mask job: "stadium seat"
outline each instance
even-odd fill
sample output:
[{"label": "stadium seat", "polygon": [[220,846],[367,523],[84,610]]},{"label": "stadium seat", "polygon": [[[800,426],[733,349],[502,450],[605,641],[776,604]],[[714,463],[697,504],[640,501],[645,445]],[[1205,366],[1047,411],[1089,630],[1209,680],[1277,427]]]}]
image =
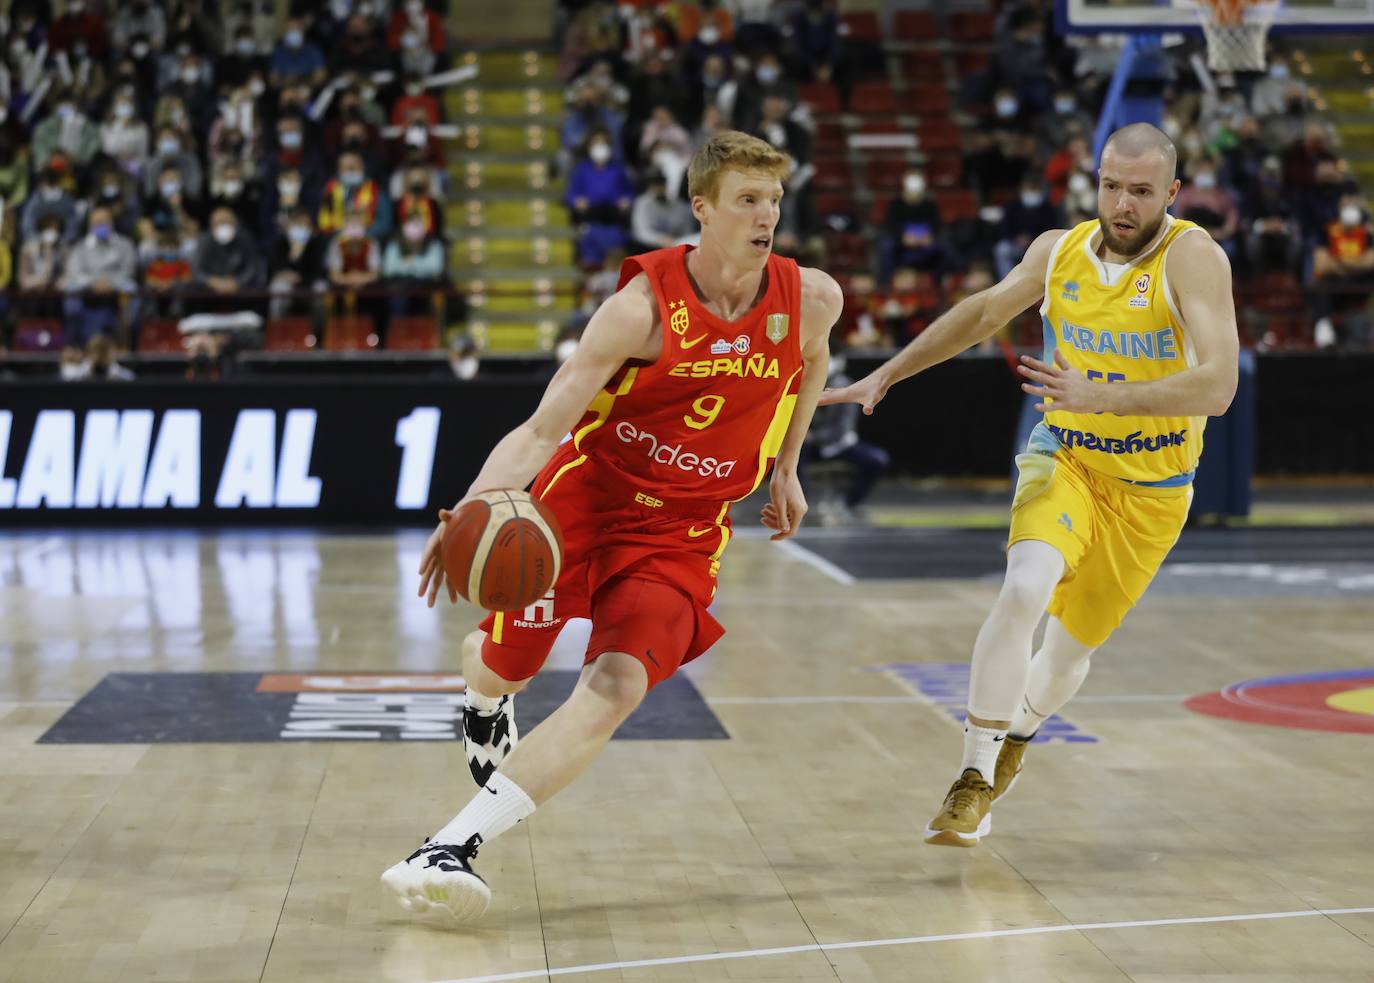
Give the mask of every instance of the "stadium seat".
[{"label": "stadium seat", "polygon": [[53,351],[61,349],[65,342],[65,334],[62,323],[58,320],[36,319],[23,319],[17,323],[14,334],[14,350],[19,351]]},{"label": "stadium seat", "polygon": [[949,119],[923,119],[918,128],[919,148],[924,152],[929,153],[937,151],[960,151],[962,147],[962,132],[958,124]]},{"label": "stadium seat", "polygon": [[962,178],[962,157],[957,154],[944,154],[932,154],[925,163],[925,171],[928,182],[933,188],[952,188],[958,186]]},{"label": "stadium seat", "polygon": [[902,97],[902,111],[923,116],[943,116],[948,114],[950,107],[948,90],[942,85],[921,85],[911,89]]},{"label": "stadium seat", "polygon": [[808,106],[813,114],[837,113],[841,111],[841,105],[838,93],[833,85],[826,83],[811,83],[800,86],[798,92],[800,100]]},{"label": "stadium seat", "polygon": [[428,351],[436,349],[439,343],[439,333],[437,321],[431,316],[392,318],[387,328],[386,349],[393,351]]},{"label": "stadium seat", "polygon": [[976,195],[972,191],[961,189],[938,191],[935,196],[942,219],[945,223],[949,223],[976,216],[978,211],[978,203]]},{"label": "stadium seat", "polygon": [[332,317],[325,325],[325,347],[327,351],[334,352],[367,351],[376,349],[379,345],[380,340],[375,330],[373,322],[369,317]]},{"label": "stadium seat", "polygon": [[915,165],[909,164],[903,157],[875,157],[867,160],[865,178],[869,189],[877,194],[889,194],[900,188],[906,170]]},{"label": "stadium seat", "polygon": [[185,350],[183,339],[176,320],[164,319],[145,320],[139,328],[137,349],[140,354],[182,354]]},{"label": "stadium seat", "polygon": [[303,317],[269,319],[265,329],[264,350],[268,352],[307,352],[317,349],[318,341],[311,319]]},{"label": "stadium seat", "polygon": [[956,54],[955,58],[958,75],[961,79],[976,75],[982,75],[989,70],[991,63],[990,53],[984,51],[961,51]]},{"label": "stadium seat", "polygon": [[904,53],[902,57],[902,74],[908,84],[933,85],[943,85],[946,79],[946,72],[943,56],[938,49],[925,50]]},{"label": "stadium seat", "polygon": [[817,151],[836,151],[843,152],[846,148],[846,128],[842,123],[821,121],[817,123],[816,140]]},{"label": "stadium seat", "polygon": [[852,185],[853,179],[848,160],[842,157],[819,158],[815,162],[816,172],[813,185],[817,190],[830,191],[849,189]]},{"label": "stadium seat", "polygon": [[859,42],[878,42],[881,37],[881,29],[877,13],[870,12],[858,12],[841,14],[841,33],[849,40]]},{"label": "stadium seat", "polygon": [[946,33],[952,40],[962,43],[989,43],[993,40],[995,17],[992,13],[980,11],[973,12],[957,12],[949,14],[946,20]]},{"label": "stadium seat", "polygon": [[939,34],[933,13],[925,10],[904,10],[895,13],[893,19],[894,41],[927,41],[936,40]]},{"label": "stadium seat", "polygon": [[859,83],[853,87],[849,103],[849,110],[856,114],[867,116],[891,116],[897,112],[897,100],[889,82],[884,81]]}]

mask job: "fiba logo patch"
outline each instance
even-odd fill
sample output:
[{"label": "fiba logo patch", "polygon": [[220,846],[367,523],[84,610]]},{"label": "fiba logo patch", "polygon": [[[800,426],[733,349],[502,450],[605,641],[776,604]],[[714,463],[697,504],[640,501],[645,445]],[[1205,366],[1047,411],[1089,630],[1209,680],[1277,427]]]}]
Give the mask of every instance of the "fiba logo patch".
[{"label": "fiba logo patch", "polygon": [[1135,280],[1134,285],[1137,295],[1129,300],[1128,306],[1135,308],[1148,308],[1150,301],[1147,295],[1151,284],[1151,277],[1150,273],[1143,273]]}]

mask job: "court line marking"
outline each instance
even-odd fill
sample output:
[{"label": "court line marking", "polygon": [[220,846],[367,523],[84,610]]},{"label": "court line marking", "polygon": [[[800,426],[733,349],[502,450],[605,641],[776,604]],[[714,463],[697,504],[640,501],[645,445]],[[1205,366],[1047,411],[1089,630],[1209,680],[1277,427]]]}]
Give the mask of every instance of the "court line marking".
[{"label": "court line marking", "polygon": [[856,584],[856,578],[830,561],[792,540],[784,540],[773,544],[779,549],[794,558],[814,568],[833,580],[846,586],[852,586]]},{"label": "court line marking", "polygon": [[1045,934],[1285,919],[1305,917],[1374,914],[1374,906],[1336,909],[1310,909],[1295,911],[1058,925],[848,942],[792,946],[573,966],[444,980],[436,983],[491,983],[667,965],[675,965],[809,952],[823,952],[952,941],[1005,938]]},{"label": "court line marking", "polygon": [[[908,696],[846,695],[797,695],[793,696],[742,696],[704,697],[710,704],[821,704],[834,703],[857,704],[913,704],[930,705],[931,701],[925,697]],[[1071,702],[1075,705],[1096,704],[1164,703],[1180,703],[1196,694],[1132,694],[1113,696],[1077,697]]]}]

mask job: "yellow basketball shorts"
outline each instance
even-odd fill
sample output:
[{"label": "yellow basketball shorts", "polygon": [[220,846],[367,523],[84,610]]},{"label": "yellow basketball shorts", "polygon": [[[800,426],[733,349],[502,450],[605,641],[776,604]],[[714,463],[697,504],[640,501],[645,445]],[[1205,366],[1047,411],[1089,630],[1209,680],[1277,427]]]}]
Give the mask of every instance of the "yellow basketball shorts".
[{"label": "yellow basketball shorts", "polygon": [[1013,503],[1008,547],[1024,540],[1042,541],[1058,549],[1066,560],[1066,572],[1055,590],[1048,609],[1081,644],[1095,647],[1106,641],[1143,594],[1182,531],[1189,509],[1192,487],[1160,488],[1136,486],[1091,471],[1062,450],[1052,455],[1025,452],[1016,458],[1020,474]]}]

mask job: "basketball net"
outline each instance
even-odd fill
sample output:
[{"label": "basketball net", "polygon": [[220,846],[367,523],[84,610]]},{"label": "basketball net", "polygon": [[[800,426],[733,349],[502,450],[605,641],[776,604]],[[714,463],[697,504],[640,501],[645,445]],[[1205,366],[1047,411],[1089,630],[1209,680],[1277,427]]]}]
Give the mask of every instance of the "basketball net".
[{"label": "basketball net", "polygon": [[1262,71],[1266,66],[1265,51],[1267,35],[1281,5],[1278,0],[1198,0],[1194,5],[1207,42],[1208,52],[1208,67],[1214,71]]}]

